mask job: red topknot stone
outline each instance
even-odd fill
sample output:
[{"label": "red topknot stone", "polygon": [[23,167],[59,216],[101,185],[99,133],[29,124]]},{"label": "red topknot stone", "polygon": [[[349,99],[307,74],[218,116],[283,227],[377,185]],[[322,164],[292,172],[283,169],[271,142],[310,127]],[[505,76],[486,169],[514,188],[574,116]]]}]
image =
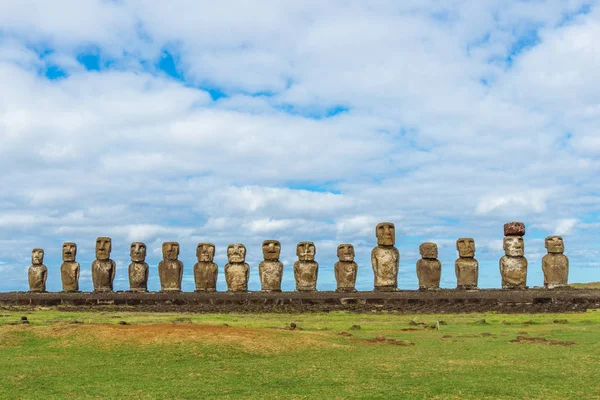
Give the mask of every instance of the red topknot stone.
[{"label": "red topknot stone", "polygon": [[525,234],[525,227],[524,223],[520,222],[509,222],[504,225],[504,235],[507,236],[524,236]]}]

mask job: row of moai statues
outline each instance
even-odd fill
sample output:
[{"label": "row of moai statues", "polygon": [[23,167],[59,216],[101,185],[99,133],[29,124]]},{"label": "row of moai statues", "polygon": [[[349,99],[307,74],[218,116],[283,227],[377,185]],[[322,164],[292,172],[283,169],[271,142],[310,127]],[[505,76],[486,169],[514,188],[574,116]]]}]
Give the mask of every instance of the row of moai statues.
[{"label": "row of moai statues", "polygon": [[[385,222],[376,226],[377,245],[372,252],[371,258],[374,277],[374,290],[379,291],[398,291],[399,250],[395,247],[395,228],[393,223]],[[505,255],[499,260],[503,289],[526,289],[527,261],[524,256],[523,236],[525,232],[524,223],[512,222],[504,225],[504,245]],[[560,236],[550,236],[544,241],[549,253],[542,260],[545,287],[552,288],[566,286],[568,278],[568,259],[564,254],[564,243]],[[280,242],[276,240],[265,240],[262,245],[264,260],[260,262],[258,268],[262,292],[280,292],[284,265],[279,259],[281,248]],[[112,292],[117,263],[110,259],[112,243],[109,237],[99,237],[96,241],[96,259],[92,264],[92,279],[95,292]],[[475,243],[473,238],[459,238],[456,243],[459,256],[455,263],[457,289],[478,290],[478,263],[475,257]],[[165,242],[162,246],[163,260],[158,263],[158,270],[161,292],[180,292],[184,265],[178,258],[180,249],[178,242]],[[298,258],[293,267],[297,291],[316,291],[319,265],[315,260],[316,248],[313,242],[299,242],[296,251]],[[250,267],[245,261],[246,249],[243,244],[230,244],[227,249],[228,262],[224,268],[228,292],[244,292],[248,290]],[[438,249],[436,243],[424,242],[419,247],[421,259],[417,261],[416,269],[420,290],[439,290],[442,264],[438,259]],[[196,252],[198,261],[194,266],[194,279],[197,292],[215,292],[219,267],[213,262],[216,247],[211,243],[199,243]],[[336,250],[339,261],[335,263],[334,271],[338,292],[354,292],[358,268],[353,245],[341,243]],[[133,242],[130,248],[129,282],[131,292],[147,292],[149,266],[146,262],[146,245],[141,242]],[[62,249],[63,263],[60,268],[63,292],[79,292],[80,265],[75,261],[77,246],[72,242],[65,242]],[[35,248],[32,253],[32,265],[29,269],[29,286],[31,292],[42,292],[46,290],[47,269],[43,264],[44,250]]]}]

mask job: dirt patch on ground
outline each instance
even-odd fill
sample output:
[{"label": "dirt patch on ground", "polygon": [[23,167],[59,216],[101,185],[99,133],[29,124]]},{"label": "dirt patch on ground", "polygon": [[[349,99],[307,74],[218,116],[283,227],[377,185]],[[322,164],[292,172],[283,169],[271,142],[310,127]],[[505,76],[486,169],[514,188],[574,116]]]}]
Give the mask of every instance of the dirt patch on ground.
[{"label": "dirt patch on ground", "polygon": [[456,336],[450,335],[445,335],[441,337],[441,339],[456,338],[474,338],[487,337],[491,337],[495,338],[498,337],[494,334],[493,334],[485,332],[484,333],[478,334],[454,335]]},{"label": "dirt patch on ground", "polygon": [[413,346],[416,344],[410,341],[402,340],[389,339],[379,335],[378,336],[372,339],[358,339],[354,341],[357,342],[367,344],[383,344],[401,346]]},{"label": "dirt patch on ground", "polygon": [[569,346],[577,344],[575,341],[566,341],[552,340],[541,337],[523,336],[518,336],[514,339],[509,341],[509,343],[532,344],[545,344],[552,345]]}]

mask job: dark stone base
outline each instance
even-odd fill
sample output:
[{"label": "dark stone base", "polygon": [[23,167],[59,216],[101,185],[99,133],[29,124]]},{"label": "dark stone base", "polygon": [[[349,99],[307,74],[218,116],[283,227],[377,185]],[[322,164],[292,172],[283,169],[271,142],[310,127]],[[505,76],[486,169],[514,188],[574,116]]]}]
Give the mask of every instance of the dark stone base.
[{"label": "dark stone base", "polygon": [[354,288],[344,287],[340,288],[337,288],[336,291],[338,293],[355,293],[358,291]]},{"label": "dark stone base", "polygon": [[397,287],[393,286],[377,286],[373,288],[375,292],[395,292],[400,290]]}]

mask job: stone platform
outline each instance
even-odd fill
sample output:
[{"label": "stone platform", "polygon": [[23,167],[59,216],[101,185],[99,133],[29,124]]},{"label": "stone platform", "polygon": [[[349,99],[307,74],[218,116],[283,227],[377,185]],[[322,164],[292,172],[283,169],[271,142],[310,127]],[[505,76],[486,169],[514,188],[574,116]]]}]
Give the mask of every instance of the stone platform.
[{"label": "stone platform", "polygon": [[119,310],[161,312],[277,312],[281,313],[342,311],[359,312],[393,311],[411,313],[450,313],[495,311],[500,312],[552,312],[581,311],[600,308],[600,289],[576,289],[567,288],[551,290],[539,289],[517,290],[488,289],[473,291],[456,290],[377,292],[360,292],[352,293],[318,292],[301,293],[295,292],[267,293],[256,292],[238,293],[196,293],[192,292],[172,293],[141,293],[125,292],[103,293],[40,293],[18,292],[0,293],[0,308],[8,309],[39,308],[50,308],[68,311],[96,311]]}]

